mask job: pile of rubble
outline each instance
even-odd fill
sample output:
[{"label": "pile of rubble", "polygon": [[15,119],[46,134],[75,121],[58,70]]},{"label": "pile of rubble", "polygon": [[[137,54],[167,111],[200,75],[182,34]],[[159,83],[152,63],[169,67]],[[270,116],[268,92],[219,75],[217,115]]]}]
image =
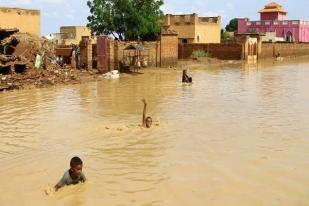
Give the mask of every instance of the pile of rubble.
[{"label": "pile of rubble", "polygon": [[25,33],[16,33],[4,39],[0,43],[0,91],[6,90],[27,88],[30,87],[44,87],[49,85],[65,83],[78,83],[79,81],[80,71],[70,68],[64,68],[58,65],[56,60],[55,51],[56,44],[46,39],[41,38]]}]

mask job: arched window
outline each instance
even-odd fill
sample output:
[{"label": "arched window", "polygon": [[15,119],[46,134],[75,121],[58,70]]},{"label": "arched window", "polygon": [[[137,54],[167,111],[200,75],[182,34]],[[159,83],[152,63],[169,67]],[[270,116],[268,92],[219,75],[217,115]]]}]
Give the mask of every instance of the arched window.
[{"label": "arched window", "polygon": [[288,31],[286,34],[286,41],[289,42],[293,42],[293,36],[292,32]]}]

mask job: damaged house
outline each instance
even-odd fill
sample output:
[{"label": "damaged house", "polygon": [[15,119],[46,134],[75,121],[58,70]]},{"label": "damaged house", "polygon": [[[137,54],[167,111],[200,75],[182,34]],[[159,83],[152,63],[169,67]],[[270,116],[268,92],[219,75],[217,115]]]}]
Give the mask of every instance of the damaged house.
[{"label": "damaged house", "polygon": [[3,29],[17,29],[21,32],[24,33],[28,33],[39,37],[41,34],[40,23],[41,25],[40,15],[40,11],[38,10],[33,10],[17,8],[12,8],[0,7],[0,28]]}]

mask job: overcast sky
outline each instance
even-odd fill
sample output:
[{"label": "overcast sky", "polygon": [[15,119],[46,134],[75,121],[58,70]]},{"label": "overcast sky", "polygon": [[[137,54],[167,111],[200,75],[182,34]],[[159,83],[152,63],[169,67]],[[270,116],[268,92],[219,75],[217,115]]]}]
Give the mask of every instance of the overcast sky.
[{"label": "overcast sky", "polygon": [[[89,10],[86,4],[87,0],[0,0],[0,6],[5,7],[18,7],[36,9],[41,9],[41,31],[42,35],[59,32],[59,26],[86,25],[87,21],[87,17],[89,14]],[[221,15],[223,20],[222,27],[224,27],[230,19],[236,17],[248,17],[254,20],[258,19],[257,11],[262,8],[265,4],[271,2],[264,0],[189,0],[165,0],[165,3],[162,9],[165,13],[172,13],[177,14],[197,12],[201,16],[214,16]],[[289,19],[309,19],[309,0],[279,0],[278,3],[283,5],[288,12]]]}]

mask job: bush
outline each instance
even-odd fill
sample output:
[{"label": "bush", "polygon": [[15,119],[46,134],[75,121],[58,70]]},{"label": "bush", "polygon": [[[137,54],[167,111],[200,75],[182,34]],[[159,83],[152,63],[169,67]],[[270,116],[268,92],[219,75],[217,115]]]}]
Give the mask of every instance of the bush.
[{"label": "bush", "polygon": [[209,53],[208,53],[203,50],[195,50],[192,54],[191,56],[194,58],[203,57],[209,57]]},{"label": "bush", "polygon": [[221,39],[223,40],[227,40],[231,38],[230,34],[228,32],[224,31],[222,31],[221,34]]}]

